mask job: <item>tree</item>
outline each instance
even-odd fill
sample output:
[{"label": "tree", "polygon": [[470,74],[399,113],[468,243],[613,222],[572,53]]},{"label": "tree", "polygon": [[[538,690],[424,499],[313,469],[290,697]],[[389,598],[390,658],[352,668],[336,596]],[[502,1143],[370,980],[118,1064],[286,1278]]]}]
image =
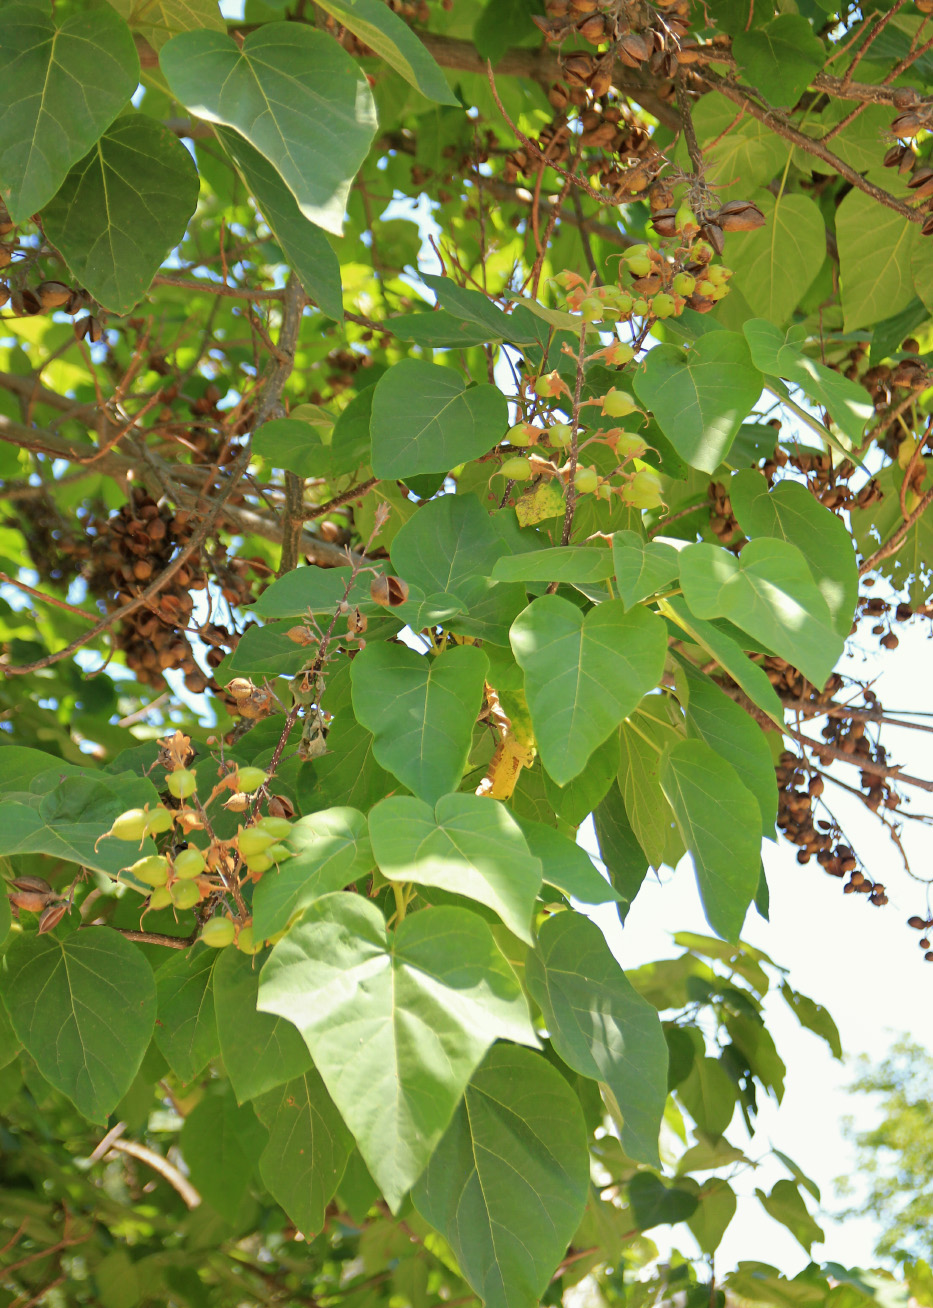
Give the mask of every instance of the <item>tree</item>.
[{"label": "tree", "polygon": [[860,1200],[845,1215],[870,1214],[884,1228],[876,1252],[902,1262],[912,1259],[933,1262],[933,1245],[930,1240],[931,1204],[928,1179],[933,1169],[933,1141],[930,1137],[929,1116],[933,1090],[929,1052],[905,1037],[896,1042],[887,1058],[875,1066],[863,1057],[861,1074],[850,1088],[856,1093],[879,1096],[880,1122],[868,1130],[855,1130],[850,1122],[848,1132],[858,1148],[857,1178],[846,1178],[843,1192]]},{"label": "tree", "polygon": [[[551,1302],[588,1274],[607,1303],[645,1304],[681,1290],[689,1303],[871,1303],[907,1295],[885,1275],[814,1265],[792,1281],[760,1263],[717,1277],[712,1256],[737,1206],[731,1178],[752,1164],[724,1132],[782,1089],[783,1064],[761,1015],[762,996],[775,984],[800,1021],[839,1052],[833,1019],[740,936],[747,911],[768,912],[760,843],[776,832],[877,909],[888,901],[826,804],[834,785],[858,796],[903,849],[907,792],[933,786],[890,761],[877,695],[835,669],[853,628],[893,652],[896,624],[930,617],[929,373],[929,4],[854,7],[552,0],[543,19],[524,1],[247,0],[244,18],[225,19],[212,0],[65,0],[0,8],[0,397],[2,718],[0,1102],[4,1115],[2,1289],[5,1304],[478,1303],[500,1308]],[[621,923],[648,870],[690,854],[713,937],[680,937],[681,956],[626,974],[586,909],[615,903]],[[808,1249],[821,1235],[804,1196],[820,1197],[797,1162],[780,1155],[787,1177],[757,1198]],[[660,1261],[644,1231],[684,1221],[700,1254]],[[574,840],[592,813],[606,877]]]}]

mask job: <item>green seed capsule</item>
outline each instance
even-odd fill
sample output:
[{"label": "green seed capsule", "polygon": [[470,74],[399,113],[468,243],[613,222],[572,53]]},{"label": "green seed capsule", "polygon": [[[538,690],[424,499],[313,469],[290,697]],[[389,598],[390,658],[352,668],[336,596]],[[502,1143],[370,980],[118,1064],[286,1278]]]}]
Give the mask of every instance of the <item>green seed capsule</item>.
[{"label": "green seed capsule", "polygon": [[258,826],[246,828],[240,827],[237,834],[237,847],[242,857],[247,858],[264,852],[272,845],[276,843],[276,838]]},{"label": "green seed capsule", "polygon": [[196,881],[190,880],[176,880],[170,888],[171,898],[175,907],[180,910],[186,910],[194,907],[201,900],[201,893]]},{"label": "green seed capsule", "polygon": [[269,848],[267,853],[258,857],[267,857],[271,860],[276,863],[283,861],[293,856],[293,851],[289,850],[284,844],[275,844]]},{"label": "green seed capsule", "polygon": [[262,949],[262,941],[255,939],[252,925],[241,928],[236,938],[236,947],[239,951],[249,955],[254,955]]},{"label": "green seed capsule", "polygon": [[236,783],[236,790],[241,793],[250,794],[254,792],[268,780],[268,774],[258,767],[243,767],[238,769],[235,779]]},{"label": "green seed capsule", "polygon": [[137,880],[153,887],[165,886],[168,878],[168,860],[162,855],[149,855],[139,860],[129,867],[128,871]]},{"label": "green seed capsule", "polygon": [[168,774],[166,781],[168,789],[175,798],[184,799],[189,797],[195,793],[197,786],[197,780],[194,772],[184,769],[180,769]]},{"label": "green seed capsule", "polygon": [[146,833],[151,835],[163,833],[171,829],[174,820],[171,812],[163,806],[159,805],[147,815]]},{"label": "green seed capsule", "polygon": [[149,909],[156,911],[169,907],[172,903],[171,893],[167,886],[155,888],[149,898]]},{"label": "green seed capsule", "polygon": [[251,873],[261,873],[266,871],[273,865],[273,861],[268,853],[258,853],[246,859],[246,866]]},{"label": "green seed capsule", "polygon": [[190,880],[200,875],[205,867],[205,860],[201,851],[190,846],[176,855],[173,861],[174,872],[176,877],[183,880]]},{"label": "green seed capsule", "polygon": [[215,917],[206,922],[201,932],[201,937],[202,942],[214,948],[223,948],[233,943],[235,932],[234,923],[228,918]]},{"label": "green seed capsule", "polygon": [[292,824],[285,818],[269,815],[260,819],[256,826],[263,831],[277,840],[283,840],[288,838],[292,831]]},{"label": "green seed capsule", "polygon": [[129,842],[137,842],[143,838],[147,830],[148,815],[141,809],[130,809],[116,818],[109,833],[112,837]]}]

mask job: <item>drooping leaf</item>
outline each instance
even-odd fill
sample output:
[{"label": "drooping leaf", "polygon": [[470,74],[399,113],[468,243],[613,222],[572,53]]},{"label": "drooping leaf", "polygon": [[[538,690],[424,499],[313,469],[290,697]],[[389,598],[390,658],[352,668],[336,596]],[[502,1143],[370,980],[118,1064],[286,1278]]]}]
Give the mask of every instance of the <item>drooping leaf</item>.
[{"label": "drooping leaf", "polygon": [[525,692],[541,757],[547,771],[558,784],[564,784],[582,772],[590,755],[660,679],[666,652],[666,636],[662,622],[642,608],[626,613],[622,601],[608,601],[583,615],[575,605],[559,596],[547,595],[533,601],[514,622],[510,639],[515,656],[525,675]]},{"label": "drooping leaf", "polygon": [[658,1139],[667,1093],[668,1049],[656,1010],[632,988],[598,926],[577,912],[555,914],[544,923],[539,933],[537,949],[527,956],[526,975],[530,993],[541,1009],[552,1045],[563,1060],[581,1074],[608,1084],[622,1117],[621,1141],[626,1153],[637,1161],[659,1165]]},{"label": "drooping leaf", "polygon": [[217,0],[108,0],[131,26],[156,52],[171,37],[183,31],[207,28],[221,31],[225,30],[225,23]]},{"label": "drooping leaf", "polygon": [[358,721],[375,735],[374,756],[415,794],[430,803],[459,787],[472,741],[473,727],[481,705],[488,660],[480,650],[472,646],[454,647],[435,657],[421,656],[403,646],[371,642],[352,662],[353,710]]},{"label": "drooping leaf", "polygon": [[302,616],[309,611],[313,613],[334,613],[346,594],[348,604],[355,605],[367,602],[369,589],[368,579],[359,579],[347,590],[351,577],[351,567],[325,568],[312,565],[293,570],[272,582],[257,599],[251,610],[257,615],[268,620]]},{"label": "drooping leaf", "polygon": [[851,537],[843,521],[823,505],[799,482],[783,481],[770,492],[762,474],[750,470],[734,474],[729,482],[729,493],[735,515],[743,531],[750,537],[766,535],[789,541],[801,551],[828,606],[837,634],[844,638],[848,636],[855,611],[858,594],[858,568]]},{"label": "drooping leaf", "polygon": [[266,940],[285,929],[292,917],[317,898],[343,888],[372,869],[373,862],[365,816],[353,808],[338,807],[326,809],[302,818],[293,824],[288,840],[293,856],[264,874],[254,893],[253,902],[253,926],[256,939]]},{"label": "drooping leaf", "polygon": [[324,314],[338,321],[343,319],[341,272],[337,256],[320,227],[303,213],[296,198],[269,160],[236,131],[216,124],[214,131],[254,198],[259,209],[275,236],[286,259],[297,275],[307,295]]},{"label": "drooping leaf", "polygon": [[648,872],[648,860],[635,835],[625,810],[624,802],[618,786],[612,786],[592,814],[600,853],[619,898],[617,912],[623,922]]},{"label": "drooping leaf", "polygon": [[232,128],[269,162],[293,195],[303,217],[339,237],[350,184],[370,148],[377,124],[371,92],[357,65],[330,36],[307,25],[272,22],[253,30],[239,46],[229,35],[205,30],[183,32],[167,43],[160,52],[160,66],[176,98],[201,119]]},{"label": "drooping leaf", "polygon": [[692,856],[705,913],[712,929],[726,940],[738,940],[747,909],[755,895],[759,880],[761,816],[757,801],[731,764],[700,740],[684,740],[668,748],[660,760],[660,784],[676,816],[683,840]]},{"label": "drooping leaf", "polygon": [[744,73],[743,81],[756,88],[765,99],[775,106],[793,107],[814,76],[823,66],[825,52],[807,18],[796,14],[781,14],[763,26],[737,33],[733,39],[733,52]]},{"label": "drooping leaf", "polygon": [[234,1222],[266,1142],[267,1134],[250,1105],[238,1106],[228,1087],[225,1094],[207,1094],[186,1117],[179,1138],[179,1144],[186,1163],[190,1180],[201,1196],[229,1222]]},{"label": "drooping leaf", "polygon": [[842,1059],[842,1046],[837,1026],[831,1015],[825,1007],[797,991],[785,983],[781,988],[781,994],[792,1010],[801,1026],[811,1031],[825,1041],[836,1059]]},{"label": "drooping leaf", "polygon": [[428,99],[446,105],[459,105],[460,101],[450,89],[436,61],[405,21],[379,0],[321,0],[321,6],[358,37]]},{"label": "drooping leaf", "polygon": [[397,479],[424,473],[445,473],[455,466],[488,452],[503,436],[509,419],[505,399],[495,386],[483,383],[467,388],[457,371],[413,359],[403,359],[388,370],[374,387],[371,426],[373,472],[380,478]]},{"label": "drooping leaf", "polygon": [[53,198],[72,166],[83,158],[128,102],[138,83],[139,63],[131,33],[122,18],[107,4],[85,11],[69,11],[61,22],[35,4],[5,4],[0,15],[0,81],[3,111],[0,115],[0,193],[15,223],[24,222]]},{"label": "drooping leaf", "polygon": [[823,1241],[825,1237],[823,1230],[810,1214],[796,1184],[789,1179],[780,1179],[772,1188],[768,1195],[756,1188],[756,1194],[765,1210],[773,1218],[786,1227],[809,1255],[813,1243]]},{"label": "drooping leaf", "polygon": [[303,1076],[294,1079],[259,1097],[254,1104],[256,1113],[270,1134],[259,1161],[260,1174],[270,1193],[283,1208],[297,1228],[308,1238],[323,1229],[325,1209],[337,1189],[353,1146],[352,1138],[316,1071],[310,1068]]},{"label": "drooping leaf", "polygon": [[759,538],[748,543],[738,560],[725,549],[704,543],[690,546],[680,552],[681,581],[687,606],[699,619],[727,618],[804,673],[818,688],[822,688],[845,644],[834,628],[830,611],[799,549],[785,540]]},{"label": "drooping leaf", "polygon": [[713,331],[701,337],[688,352],[673,345],[660,345],[650,351],[643,367],[636,372],[634,380],[635,392],[641,402],[651,409],[659,426],[674,448],[689,465],[711,474],[725,458],[742,423],[761,393],[762,377],[753,362],[744,338],[733,332]]},{"label": "drooping leaf", "polygon": [[118,314],[127,314],[148,290],[155,272],[181,240],[198,201],[199,181],[191,156],[173,133],[148,115],[133,112],[119,117],[95,144],[90,152],[72,168],[54,198],[43,210],[43,223],[48,237],[61,252],[75,278],[102,305]]},{"label": "drooping leaf", "polygon": [[672,866],[683,852],[682,844],[672,842],[677,833],[673,814],[661,788],[660,779],[660,765],[663,750],[676,744],[681,737],[672,724],[657,716],[639,713],[632,721],[624,724],[620,734],[620,765],[618,775],[618,786],[632,831],[650,865],[659,869],[665,862]]},{"label": "drooping leaf", "polygon": [[250,957],[232,948],[224,949],[214,968],[213,985],[218,1037],[224,1066],[239,1103],[243,1103],[305,1073],[311,1065],[310,1055],[299,1033],[289,1021],[257,1009],[259,989],[259,970],[266,955]]},{"label": "drooping leaf", "polygon": [[653,541],[646,541],[634,531],[620,531],[613,534],[612,555],[618,594],[627,609],[658,592],[677,576],[679,569],[677,552],[674,547]]},{"label": "drooping leaf", "polygon": [[561,1075],[539,1056],[522,1049],[497,1044],[473,1076],[463,1102],[413,1194],[416,1209],[447,1239],[469,1284],[489,1308],[535,1308],[583,1213],[587,1196],[589,1172],[585,1130],[579,1102]]},{"label": "drooping leaf", "polygon": [[563,822],[577,828],[596,807],[610,788],[619,770],[619,731],[614,730],[590,757],[583,771],[564,785],[559,785],[547,772],[543,774],[545,797],[554,814]]},{"label": "drooping leaf", "polygon": [[155,1042],[171,1068],[182,1083],[190,1083],[220,1051],[213,1000],[212,973],[217,957],[216,951],[203,947],[191,951],[179,951],[158,969],[156,980],[158,1003],[158,1023],[155,1030]]},{"label": "drooping leaf", "polygon": [[687,1223],[701,1250],[709,1255],[715,1253],[737,1209],[737,1200],[734,1192],[728,1181],[722,1178],[711,1178],[704,1183],[698,1193],[698,1206],[695,1212],[687,1219]]},{"label": "drooping leaf", "polygon": [[686,1220],[696,1209],[698,1199],[688,1190],[665,1182],[651,1172],[643,1171],[635,1174],[628,1184],[628,1197],[635,1221],[640,1230],[646,1230],[658,1225],[675,1223]]},{"label": "drooping leaf", "polygon": [[373,852],[380,871],[388,880],[434,887],[475,900],[496,912],[513,933],[531,945],[531,914],[541,882],[541,861],[529,851],[522,830],[505,805],[496,800],[460,792],[442,796],[433,807],[415,797],[390,797],[377,804],[368,817]]},{"label": "drooping leaf", "polygon": [[716,1137],[721,1136],[730,1123],[738,1097],[736,1086],[719,1060],[706,1056],[695,1060],[688,1077],[677,1086],[677,1093],[699,1128],[709,1136]]},{"label": "drooping leaf", "polygon": [[550,826],[521,817],[519,823],[529,849],[534,857],[540,860],[544,881],[560,890],[562,894],[585,904],[600,904],[618,900],[620,896],[612,883],[601,875],[586,852],[570,837]]},{"label": "drooping leaf", "polygon": [[884,321],[904,310],[914,298],[914,284],[911,272],[911,255],[919,236],[919,227],[892,210],[880,207],[874,199],[860,190],[854,189],[843,198],[836,212],[836,232],[840,262],[841,287],[840,291],[846,331]]},{"label": "drooping leaf", "polygon": [[368,1166],[393,1211],[421,1173],[446,1128],[464,1088],[496,1036],[533,1045],[536,1041],[517,979],[495,945],[488,927],[474,914],[458,908],[429,908],[407,916],[389,936],[380,909],[358,895],[334,894],[313,903],[295,928],[275,947],[261,974],[261,1009],[286,1017],[300,1029],[329,1093],[354,1136]]},{"label": "drooping leaf", "polygon": [[3,996],[15,1033],[48,1081],[69,1097],[86,1118],[103,1124],[132,1083],[148,1047],[156,1018],[156,988],[151,968],[139,948],[108,927],[90,927],[59,939],[50,935],[18,937],[6,952]]}]

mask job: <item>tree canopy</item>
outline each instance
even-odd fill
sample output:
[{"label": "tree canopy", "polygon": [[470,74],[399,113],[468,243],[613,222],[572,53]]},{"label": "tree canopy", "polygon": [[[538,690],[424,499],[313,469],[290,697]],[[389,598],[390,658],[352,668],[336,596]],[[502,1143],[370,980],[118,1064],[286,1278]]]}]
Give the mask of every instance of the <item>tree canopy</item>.
[{"label": "tree canopy", "polygon": [[[208,0],[19,0],[0,6],[0,872],[0,1305],[139,1304],[534,1308],[584,1281],[610,1304],[905,1305],[928,1271],[889,1274],[815,1262],[793,1279],[761,1261],[717,1269],[714,1254],[737,1209],[735,1179],[754,1165],[739,1142],[765,1095],[781,1101],[785,1066],[761,1011],[770,991],[840,1057],[834,1020],[771,958],[741,942],[746,915],[769,913],[761,843],[780,836],[870,913],[888,906],[888,888],[833,813],[833,795],[856,796],[904,855],[913,794],[933,784],[900,768],[885,732],[916,720],[839,665],[849,639],[893,655],[899,625],[932,616],[933,36],[930,0],[838,6],[835,0],[546,0],[348,0],[247,0],[242,13]],[[711,935],[676,935],[677,956],[625,972],[625,940],[594,923],[594,907],[612,905],[622,926],[646,875],[691,862]],[[805,1163],[775,1152],[785,1176],[755,1199],[809,1251],[822,1237]],[[927,980],[933,914],[918,872],[905,870],[920,985]],[[650,1233],[673,1226],[674,1254],[660,1258]],[[576,842],[591,815],[601,862]]]}]

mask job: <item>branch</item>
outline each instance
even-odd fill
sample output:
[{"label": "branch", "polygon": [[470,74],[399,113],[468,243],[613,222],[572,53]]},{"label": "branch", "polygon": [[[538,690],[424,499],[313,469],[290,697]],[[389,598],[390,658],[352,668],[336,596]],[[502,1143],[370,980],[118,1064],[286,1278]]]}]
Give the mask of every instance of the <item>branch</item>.
[{"label": "branch", "polygon": [[277,576],[280,577],[297,567],[302,532],[304,480],[293,472],[285,471],[285,500],[282,531],[282,552]]},{"label": "branch", "polygon": [[859,568],[859,575],[862,576],[871,571],[884,559],[897,552],[903,543],[909,531],[933,501],[933,488],[927,491],[918,504],[888,541],[881,545],[878,550],[862,563]]},{"label": "branch", "polygon": [[163,1177],[176,1191],[189,1209],[194,1209],[201,1204],[201,1195],[182,1174],[179,1170],[160,1154],[136,1142],[114,1139],[110,1145],[110,1150],[130,1156],[144,1163]]}]

